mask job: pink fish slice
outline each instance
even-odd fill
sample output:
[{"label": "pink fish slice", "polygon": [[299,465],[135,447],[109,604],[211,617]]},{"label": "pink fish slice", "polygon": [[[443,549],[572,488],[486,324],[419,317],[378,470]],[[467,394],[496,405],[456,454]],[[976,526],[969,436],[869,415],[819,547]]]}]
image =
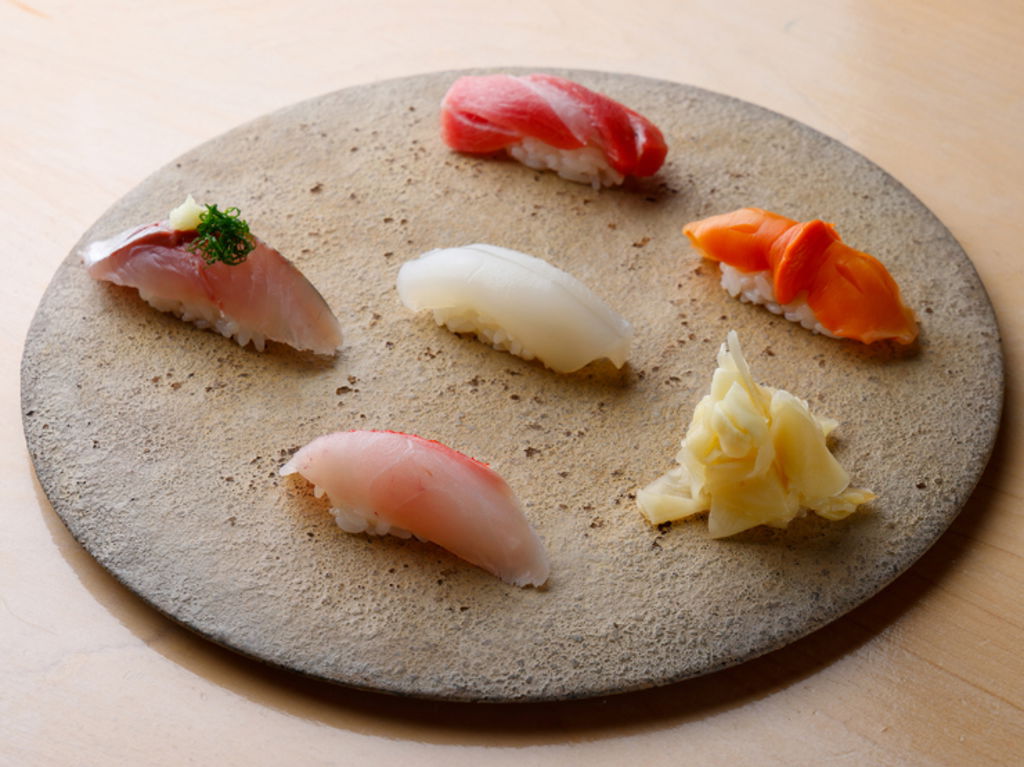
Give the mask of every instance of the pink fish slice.
[{"label": "pink fish slice", "polygon": [[333,356],[342,340],[340,325],[323,297],[295,266],[276,250],[254,237],[254,248],[242,262],[234,265],[218,262],[210,264],[188,246],[197,236],[196,231],[176,231],[166,221],[139,227],[88,245],[80,252],[88,274],[94,278],[137,289],[141,298],[158,310],[171,313],[202,328],[213,329],[245,346],[249,342],[262,351],[267,340],[281,342],[298,349]]},{"label": "pink fish slice", "polygon": [[336,522],[345,532],[415,537],[436,543],[457,556],[517,586],[540,586],[547,581],[550,569],[547,554],[507,483],[486,465],[440,443],[413,435],[387,431],[344,431],[320,436],[298,451],[280,470],[281,475],[299,474],[315,485],[317,495],[328,494]]}]

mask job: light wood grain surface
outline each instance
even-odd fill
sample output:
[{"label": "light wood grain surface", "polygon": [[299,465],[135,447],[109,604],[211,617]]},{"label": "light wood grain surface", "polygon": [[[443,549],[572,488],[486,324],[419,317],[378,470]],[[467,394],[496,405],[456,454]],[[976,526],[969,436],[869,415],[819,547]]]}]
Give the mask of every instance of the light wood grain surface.
[{"label": "light wood grain surface", "polygon": [[[1020,763],[1024,739],[1024,616],[1018,587],[1024,573],[1018,377],[1024,318],[1018,297],[1024,290],[1024,183],[1024,4],[997,0],[912,2],[569,2],[472,3],[455,1],[356,3],[60,2],[7,0],[0,4],[0,218],[8,277],[0,286],[3,318],[2,453],[6,500],[0,519],[0,765],[237,764],[708,764],[1007,765]],[[698,85],[751,101],[802,121],[862,152],[908,186],[944,221],[975,263],[998,313],[1008,367],[1003,427],[988,469],[959,519],[923,558],[881,594],[824,630],[773,654],[715,675],[643,693],[572,703],[504,707],[436,704],[353,692],[268,669],[209,644],[165,619],[115,582],[72,540],[35,482],[22,433],[17,370],[28,322],[51,276],[78,237],[106,208],[157,167],[208,138],[267,111],[348,85],[443,69],[500,65],[572,67],[626,72]]]}]

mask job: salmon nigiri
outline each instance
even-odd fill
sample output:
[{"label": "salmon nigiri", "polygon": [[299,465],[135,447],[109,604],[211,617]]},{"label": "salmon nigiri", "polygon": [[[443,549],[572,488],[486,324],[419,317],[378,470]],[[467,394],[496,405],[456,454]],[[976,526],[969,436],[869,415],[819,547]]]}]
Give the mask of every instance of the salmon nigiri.
[{"label": "salmon nigiri", "polygon": [[913,311],[904,304],[898,286],[881,261],[844,243],[832,224],[819,220],[801,223],[758,208],[747,208],[689,223],[682,230],[703,257],[720,262],[723,286],[732,296],[761,305],[812,330],[833,337],[853,339],[867,344],[891,339],[904,345],[913,343],[919,333]]},{"label": "salmon nigiri", "polygon": [[437,544],[465,560],[516,586],[541,585],[548,579],[549,569],[547,554],[507,483],[486,465],[440,443],[417,436],[387,431],[346,431],[320,436],[298,451],[279,471],[282,476],[298,473],[315,485],[317,495],[328,494],[337,525],[348,533],[390,534],[405,538],[411,535]]},{"label": "salmon nigiri", "polygon": [[504,150],[521,163],[538,170],[553,170],[564,178],[598,187],[621,184],[627,175],[641,177],[653,175],[663,164],[667,151],[664,139],[658,128],[646,118],[612,99],[564,78],[543,74],[521,76],[499,75],[461,77],[452,85],[442,101],[441,128],[443,141],[458,152],[489,153]]},{"label": "salmon nigiri", "polygon": [[237,217],[237,210],[218,211],[216,206],[198,206],[190,197],[165,221],[136,227],[104,240],[90,243],[80,253],[90,277],[137,289],[141,298],[159,311],[167,311],[202,328],[211,328],[245,346],[250,341],[262,352],[267,340],[282,342],[294,347],[332,356],[342,341],[340,325],[322,296],[296,267],[280,253],[248,232],[248,226]]}]

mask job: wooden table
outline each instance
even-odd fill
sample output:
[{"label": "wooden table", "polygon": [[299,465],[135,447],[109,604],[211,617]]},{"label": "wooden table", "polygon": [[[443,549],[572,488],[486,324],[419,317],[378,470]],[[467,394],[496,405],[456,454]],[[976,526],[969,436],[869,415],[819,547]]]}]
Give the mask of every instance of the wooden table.
[{"label": "wooden table", "polygon": [[[242,3],[10,0],[0,5],[0,218],[9,277],[2,285],[3,343],[3,465],[7,501],[0,517],[0,765],[345,764],[708,764],[1007,765],[1024,759],[1024,618],[1018,585],[1024,573],[1018,407],[1024,280],[1019,242],[1024,241],[1024,5],[1003,0],[888,2],[693,2],[577,3],[560,0],[500,5],[439,0],[429,3]],[[971,500],[953,526],[923,558],[884,592],[827,628],[774,654],[714,675],[643,693],[573,703],[502,706],[445,705],[350,691],[271,670],[201,640],[161,616],[115,582],[69,535],[36,483],[22,436],[17,370],[27,326],[52,273],[85,228],[144,176],[190,147],[271,109],[345,86],[433,70],[500,65],[569,67],[628,72],[698,85],[757,103],[805,122],[862,152],[907,185],[945,222],[973,260],[996,306],[1006,354],[1007,390],[1002,430],[991,462]]]}]

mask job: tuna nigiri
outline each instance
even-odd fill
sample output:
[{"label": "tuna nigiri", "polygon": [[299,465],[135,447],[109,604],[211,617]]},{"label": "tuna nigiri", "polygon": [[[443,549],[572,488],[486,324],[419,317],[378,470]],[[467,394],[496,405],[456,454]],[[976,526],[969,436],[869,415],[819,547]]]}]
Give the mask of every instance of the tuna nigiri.
[{"label": "tuna nigiri", "polygon": [[621,184],[627,175],[641,177],[653,175],[663,164],[668,149],[661,132],[646,118],[610,98],[564,78],[543,74],[517,75],[468,76],[457,79],[443,99],[441,110],[441,130],[444,141],[457,152],[488,153],[504,150],[521,163],[538,170],[553,170],[564,178],[598,187]]},{"label": "tuna nigiri", "polygon": [[442,444],[413,435],[384,431],[347,431],[320,436],[301,449],[280,469],[281,476],[298,473],[315,485],[317,497],[327,492],[337,524],[348,533],[391,534],[406,538],[412,535],[437,544],[454,554],[516,586],[542,585],[549,576],[549,563],[543,545],[531,527],[508,484],[488,466]]},{"label": "tuna nigiri", "polygon": [[[141,298],[155,308],[233,338],[243,347],[250,342],[262,352],[266,339],[327,355],[334,354],[342,339],[339,323],[322,296],[294,265],[272,247],[248,233],[247,225],[237,219],[237,212],[227,215],[214,206],[200,207],[190,198],[172,214],[169,220],[133,228],[111,238],[90,243],[80,253],[90,277],[137,289]],[[202,226],[214,213],[223,226],[211,233]],[[205,251],[198,247],[203,236],[212,246]]]},{"label": "tuna nigiri", "polygon": [[607,358],[618,368],[625,363],[632,335],[632,326],[576,278],[541,259],[517,251],[486,244],[475,244],[461,247],[433,250],[401,266],[396,284],[402,302],[413,311],[432,310],[436,322],[458,333],[475,333],[482,341],[526,359],[536,358],[556,372],[572,372],[599,358]]},{"label": "tuna nigiri", "polygon": [[919,332],[913,311],[904,304],[897,283],[880,261],[843,243],[833,224],[818,220],[801,223],[758,208],[747,208],[689,223],[682,230],[702,256],[720,262],[723,286],[733,296],[765,307],[816,332],[835,337],[853,339],[867,344],[890,339],[904,345],[913,343]]}]

